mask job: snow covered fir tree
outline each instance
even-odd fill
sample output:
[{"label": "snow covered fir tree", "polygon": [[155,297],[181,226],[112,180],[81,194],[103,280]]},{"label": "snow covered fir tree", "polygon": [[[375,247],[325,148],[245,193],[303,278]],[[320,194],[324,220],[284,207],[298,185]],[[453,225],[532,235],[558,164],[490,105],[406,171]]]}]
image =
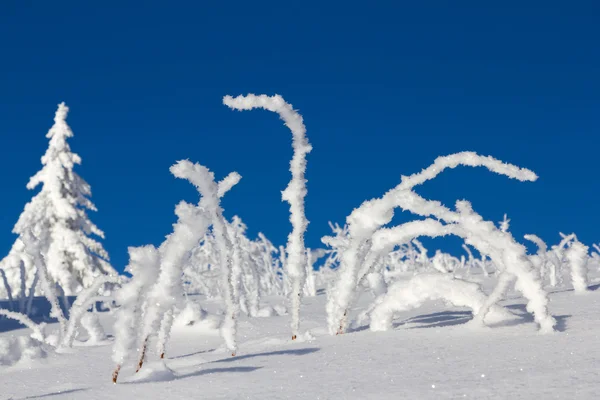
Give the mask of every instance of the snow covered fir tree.
[{"label": "snow covered fir tree", "polygon": [[53,124],[46,136],[49,140],[48,149],[41,159],[42,167],[30,180],[26,187],[31,190],[42,188],[25,206],[23,211],[14,227],[13,232],[18,235],[8,255],[0,262],[5,284],[0,286],[0,297],[18,297],[22,299],[33,293],[40,293],[40,265],[35,264],[44,262],[49,282],[65,295],[73,295],[91,284],[98,275],[118,275],[110,264],[108,254],[102,244],[95,238],[104,238],[104,233],[88,218],[87,211],[97,211],[91,199],[91,186],[74,171],[74,167],[81,163],[81,157],[72,151],[67,140],[74,135],[66,120],[69,108],[62,102],[56,111]]}]

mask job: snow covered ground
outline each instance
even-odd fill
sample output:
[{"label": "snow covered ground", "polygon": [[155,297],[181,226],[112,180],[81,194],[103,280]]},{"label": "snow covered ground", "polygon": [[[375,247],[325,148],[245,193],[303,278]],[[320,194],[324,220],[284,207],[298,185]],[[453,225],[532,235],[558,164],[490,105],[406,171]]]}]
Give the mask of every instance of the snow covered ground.
[{"label": "snow covered ground", "polygon": [[[513,292],[502,304],[515,314],[515,318],[485,329],[470,326],[471,313],[464,309],[450,308],[442,302],[431,302],[418,309],[396,315],[393,331],[372,332],[365,326],[356,326],[347,334],[332,337],[327,334],[325,307],[326,296],[321,289],[317,296],[304,298],[301,313],[301,335],[297,341],[290,340],[289,315],[242,319],[239,328],[239,351],[234,358],[227,352],[216,328],[219,320],[214,316],[219,305],[196,298],[209,313],[209,318],[193,326],[177,325],[168,346],[164,365],[153,352],[139,374],[134,374],[133,365],[123,367],[117,386],[112,383],[111,338],[103,344],[90,347],[81,342],[70,353],[50,354],[44,359],[0,368],[0,399],[262,399],[536,399],[596,399],[600,393],[600,289],[596,278],[589,293],[578,295],[568,288],[551,292],[550,310],[557,320],[559,333],[542,335],[525,308],[525,301]],[[353,312],[354,317],[372,301],[372,295],[364,293]],[[107,312],[100,315],[108,334],[112,330],[113,316]],[[28,330],[3,331],[0,336],[29,335]],[[283,305],[284,298],[268,298],[268,304]]]}]

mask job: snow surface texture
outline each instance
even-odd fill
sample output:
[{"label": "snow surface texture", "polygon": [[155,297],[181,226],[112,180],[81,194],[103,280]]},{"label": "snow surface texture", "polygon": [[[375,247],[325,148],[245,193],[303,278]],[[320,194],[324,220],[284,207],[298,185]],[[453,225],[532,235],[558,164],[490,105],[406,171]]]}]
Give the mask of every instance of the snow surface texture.
[{"label": "snow surface texture", "polygon": [[[114,385],[110,382],[112,346],[76,347],[69,353],[49,353],[45,358],[25,359],[10,367],[0,366],[0,398],[14,400],[28,398],[105,400],[138,398],[152,400],[197,398],[200,389],[205,399],[460,399],[597,399],[600,350],[595,344],[600,329],[598,271],[590,271],[590,292],[583,297],[563,288],[550,294],[553,312],[558,322],[556,335],[539,335],[536,325],[526,310],[526,301],[517,291],[510,291],[500,304],[514,315],[511,319],[497,322],[490,328],[478,328],[469,324],[471,313],[468,308],[449,306],[443,301],[426,301],[419,308],[396,312],[391,329],[384,332],[371,332],[366,325],[360,325],[341,336],[329,336],[326,329],[325,296],[303,298],[302,324],[309,333],[290,341],[287,317],[251,318],[240,315],[239,355],[232,357],[224,348],[219,334],[218,313],[223,307],[220,301],[194,296],[189,298],[198,306],[202,305],[206,313],[188,310],[186,315],[176,319],[166,360],[148,363],[138,374],[123,374],[122,383]],[[358,298],[350,318],[362,313],[374,300],[367,291]],[[0,333],[0,348],[13,337],[27,337],[31,331],[23,330]],[[98,313],[107,334],[113,335],[114,313]],[[489,293],[496,284],[495,279],[476,272],[473,277],[481,281],[485,292]],[[284,297],[263,298],[266,305],[280,304]]]},{"label": "snow surface texture", "polygon": [[304,210],[304,200],[307,194],[305,174],[306,168],[306,156],[312,149],[306,136],[306,130],[302,116],[293,109],[292,105],[288,103],[279,95],[272,96],[248,94],[250,95],[237,97],[225,96],[223,100],[224,104],[233,109],[242,110],[251,110],[255,108],[261,108],[277,113],[291,131],[293,136],[293,157],[290,163],[290,170],[292,174],[292,179],[282,194],[282,199],[290,204],[290,220],[293,229],[289,235],[286,250],[286,261],[285,266],[292,285],[290,297],[292,320],[291,325],[292,337],[297,337],[300,319],[300,304],[306,278],[306,250],[304,244],[304,236],[308,223]]}]

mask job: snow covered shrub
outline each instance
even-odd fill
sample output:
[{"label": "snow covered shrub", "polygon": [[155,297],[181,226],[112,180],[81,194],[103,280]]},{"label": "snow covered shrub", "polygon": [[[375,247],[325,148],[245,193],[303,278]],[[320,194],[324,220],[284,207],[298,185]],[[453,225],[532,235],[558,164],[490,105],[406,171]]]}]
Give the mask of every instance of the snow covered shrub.
[{"label": "snow covered shrub", "polygon": [[[478,312],[485,302],[487,298],[478,284],[457,279],[448,274],[434,273],[422,273],[406,281],[399,281],[390,286],[387,293],[377,298],[370,312],[370,330],[375,331],[384,331],[391,328],[394,313],[420,307],[426,301],[440,299],[457,307],[469,307],[474,314]],[[486,318],[486,322],[495,322],[511,316],[508,311],[498,306],[494,306]]]},{"label": "snow covered shrub", "polygon": [[206,318],[207,313],[199,304],[191,302],[187,302],[182,310],[175,315],[174,322],[174,326],[190,326]]},{"label": "snow covered shrub", "polygon": [[[71,151],[67,139],[74,135],[66,121],[68,107],[62,102],[56,112],[53,125],[46,136],[50,139],[49,146],[42,160],[43,168],[30,179],[27,188],[34,189],[41,184],[42,188],[25,207],[13,230],[19,236],[13,245],[7,257],[0,263],[0,267],[6,272],[8,281],[11,287],[16,288],[21,284],[35,290],[36,265],[31,259],[32,250],[28,248],[22,236],[32,234],[38,242],[36,251],[40,252],[45,263],[50,284],[58,283],[66,295],[73,295],[83,287],[88,287],[99,274],[118,275],[108,262],[108,255],[101,243],[94,239],[91,235],[103,238],[105,234],[89,220],[86,210],[97,210],[90,199],[91,193],[90,185],[74,171],[74,166],[81,163],[81,158]],[[25,268],[25,282],[22,278],[21,266]],[[5,296],[4,288],[0,286],[0,297]],[[25,289],[21,285],[21,296],[24,297]]]},{"label": "snow covered shrub", "polygon": [[30,319],[30,318],[23,314],[3,309],[0,309],[0,315],[17,321],[26,327],[32,330],[31,337],[40,342],[46,342],[47,338],[44,332],[45,324],[37,324]]},{"label": "snow covered shrub", "polygon": [[[82,290],[78,295],[69,312],[69,318],[66,327],[66,331],[62,342],[62,346],[67,347],[72,347],[75,338],[77,334],[77,328],[80,323],[91,335],[82,318],[87,318],[88,325],[94,322],[88,314],[87,311],[96,299],[95,298],[98,291],[107,283],[118,283],[122,280],[117,276],[98,276],[95,280],[88,288]],[[98,328],[92,328],[96,330],[93,334],[97,334]]]},{"label": "snow covered shrub", "polygon": [[462,246],[468,256],[467,260],[465,260],[464,265],[466,269],[468,275],[470,275],[473,270],[480,270],[486,278],[487,277],[496,270],[495,264],[489,267],[486,258],[487,258],[485,254],[481,255],[481,260],[474,257],[471,250],[468,245],[464,244]]},{"label": "snow covered shrub", "polygon": [[9,366],[25,361],[30,361],[46,357],[46,352],[44,348],[43,343],[31,337],[25,336],[20,336],[12,337],[0,337],[0,365]]},{"label": "snow covered shrub", "polygon": [[588,264],[588,255],[589,247],[585,245],[576,239],[575,239],[567,250],[565,254],[566,259],[568,260],[571,271],[572,282],[575,293],[585,293],[588,289],[588,280],[587,276],[588,270],[587,266]]},{"label": "snow covered shrub", "polygon": [[[223,278],[223,289],[226,294],[226,314],[222,327],[222,333],[228,346],[235,352],[235,334],[237,310],[232,288],[231,275],[231,257],[232,247],[226,236],[225,225],[219,199],[239,181],[240,177],[237,173],[232,173],[217,184],[214,179],[214,174],[205,167],[185,160],[177,163],[170,168],[171,172],[175,177],[186,179],[196,187],[201,197],[197,207],[183,201],[177,205],[175,210],[178,220],[173,226],[173,231],[157,250],[150,246],[136,250],[130,250],[130,266],[134,276],[117,294],[117,299],[121,301],[121,309],[115,325],[117,336],[113,353],[113,359],[117,364],[112,381],[116,383],[121,366],[135,347],[141,348],[137,367],[139,371],[145,360],[149,338],[157,336],[157,349],[162,359],[173,322],[175,305],[183,296],[182,275],[184,264],[189,253],[206,233],[209,226],[213,225]],[[148,266],[148,275],[141,271]]]},{"label": "snow covered shrub", "polygon": [[88,339],[87,343],[94,344],[102,342],[106,339],[106,334],[99,320],[97,313],[90,312],[86,312],[80,319],[81,326],[85,329],[88,334]]},{"label": "snow covered shrub", "polygon": [[159,251],[151,245],[140,247],[132,247],[128,248],[130,261],[125,271],[133,275],[132,279],[122,285],[121,289],[116,292],[116,301],[121,307],[117,310],[115,324],[115,339],[112,359],[118,365],[113,375],[113,382],[116,382],[121,365],[129,358],[138,346],[146,344],[140,343],[139,330],[143,320],[143,308],[148,300],[147,295],[150,288],[157,280],[160,264]]},{"label": "snow covered shrub", "polygon": [[259,232],[257,239],[253,241],[253,252],[255,263],[260,281],[260,285],[263,293],[270,295],[284,295],[283,278],[283,267],[278,257],[273,257],[279,252],[273,244],[265,235]]},{"label": "snow covered shrub", "polygon": [[306,252],[304,244],[304,236],[308,223],[304,210],[304,199],[307,193],[305,176],[306,164],[306,155],[313,149],[306,138],[306,129],[301,115],[294,110],[291,104],[287,103],[281,96],[277,95],[271,97],[264,95],[251,95],[235,97],[225,96],[223,100],[224,104],[233,109],[242,110],[250,110],[256,108],[261,108],[277,113],[291,131],[293,136],[293,157],[290,163],[290,170],[292,174],[292,179],[282,194],[282,199],[290,204],[290,219],[293,229],[289,236],[286,251],[286,269],[291,285],[290,299],[292,316],[291,327],[293,340],[297,337],[299,326],[299,313],[302,292],[306,278]]},{"label": "snow covered shrub", "polygon": [[[485,221],[475,212],[468,201],[458,201],[454,212],[436,201],[426,200],[413,191],[414,187],[434,178],[447,168],[454,168],[460,165],[485,167],[490,171],[522,181],[533,181],[538,178],[532,171],[504,163],[491,157],[482,157],[470,151],[437,158],[433,164],[419,173],[407,177],[403,176],[400,184],[380,198],[367,201],[353,211],[347,219],[349,230],[350,244],[342,255],[338,278],[328,298],[327,308],[330,333],[343,333],[346,328],[348,310],[354,298],[357,286],[383,252],[422,235],[435,237],[452,234],[462,238],[481,253],[490,257],[499,270],[499,280],[497,286],[475,315],[475,320],[482,323],[491,307],[501,298],[512,283],[528,300],[527,310],[532,312],[543,333],[552,331],[556,321],[548,313],[547,306],[548,300],[537,271],[527,256],[525,247],[515,241],[510,233],[497,228],[492,222]],[[434,217],[425,220],[409,222],[394,228],[381,228],[392,220],[396,206],[422,217]]]},{"label": "snow covered shrub", "polygon": [[567,274],[567,269],[571,279],[572,286],[577,293],[587,292],[588,280],[587,276],[589,267],[594,261],[594,253],[589,255],[589,247],[580,242],[575,234],[566,235],[561,233],[561,242],[557,245],[552,246],[550,250],[544,241],[535,235],[526,235],[525,238],[533,242],[539,247],[536,255],[530,256],[531,261],[540,271],[543,278],[548,277],[550,285],[553,287],[563,283],[563,276]]},{"label": "snow covered shrub", "polygon": [[303,292],[305,296],[313,297],[316,296],[317,286],[317,279],[315,271],[315,263],[321,258],[327,255],[328,251],[324,249],[320,249],[312,250],[307,247],[306,268],[306,279],[304,288]]},{"label": "snow covered shrub", "polygon": [[258,273],[252,251],[252,242],[245,236],[246,226],[238,216],[234,216],[232,222],[227,224],[227,231],[230,239],[233,245],[232,260],[232,266],[233,270],[232,279],[234,292],[234,296],[238,301],[241,308],[244,313],[251,316],[256,316],[260,307],[260,301],[261,291]]},{"label": "snow covered shrub", "polygon": [[45,332],[45,323],[37,324],[24,314],[3,309],[0,309],[0,318],[3,317],[15,320],[31,330],[30,336],[8,337],[0,337],[0,365],[12,365],[22,360],[35,360],[46,356],[46,347],[53,346],[56,344],[54,338],[47,336]]},{"label": "snow covered shrub", "polygon": [[[246,235],[246,227],[239,217],[234,216],[231,222],[228,222],[227,229],[228,234],[234,247],[232,258],[235,273],[233,279],[237,282],[235,296],[239,300],[241,311],[251,316],[255,316],[260,304],[260,297],[267,295],[283,295],[283,287],[282,270],[278,259],[272,256],[278,251],[273,245],[261,232],[256,240],[250,240]],[[193,250],[184,267],[184,278],[185,290],[187,294],[203,294],[210,298],[215,298],[221,296],[220,269],[216,247],[216,243],[213,232],[210,230]]]},{"label": "snow covered shrub", "polygon": [[189,257],[186,261],[183,271],[184,277],[184,287],[185,293],[189,295],[196,294],[202,294],[209,298],[215,298],[220,296],[220,270],[218,266],[217,253],[215,249],[216,244],[211,230],[209,230],[200,241],[198,245],[192,249]]}]

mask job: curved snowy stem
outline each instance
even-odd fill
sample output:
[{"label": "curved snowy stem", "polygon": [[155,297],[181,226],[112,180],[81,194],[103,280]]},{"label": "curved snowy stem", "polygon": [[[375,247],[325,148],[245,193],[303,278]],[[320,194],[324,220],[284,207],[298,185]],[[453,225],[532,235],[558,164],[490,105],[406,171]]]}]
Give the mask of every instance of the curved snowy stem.
[{"label": "curved snowy stem", "polygon": [[404,190],[411,189],[432,179],[448,168],[452,169],[458,166],[484,167],[492,172],[522,181],[535,181],[538,177],[533,171],[503,162],[490,156],[482,156],[472,152],[461,152],[450,155],[438,157],[432,165],[420,172],[407,177],[402,177],[402,182],[398,187],[399,190]]},{"label": "curved snowy stem", "polygon": [[523,236],[526,240],[530,241],[535,244],[538,248],[538,254],[541,255],[545,254],[547,251],[548,246],[547,245],[543,240],[536,235],[532,234],[527,234]]},{"label": "curved snowy stem", "polygon": [[[331,305],[337,307],[337,315],[338,321],[329,321],[339,327],[337,333],[344,333],[346,328],[348,311],[356,299],[356,290],[358,286],[369,274],[373,272],[375,266],[380,258],[391,251],[395,246],[402,245],[410,242],[420,236],[428,236],[433,237],[444,236],[453,233],[453,226],[445,226],[433,219],[427,219],[419,221],[412,221],[393,228],[383,228],[374,233],[371,241],[372,243],[364,261],[356,263],[356,265],[362,265],[357,274],[355,280],[350,274],[350,268],[346,268],[335,286],[335,290],[337,294],[335,303]],[[330,325],[330,330],[335,326]]]},{"label": "curved snowy stem", "polygon": [[[434,274],[420,274],[407,281],[400,281],[391,285],[387,293],[376,300],[370,314],[370,330],[375,331],[383,331],[391,329],[394,313],[404,311],[420,307],[425,301],[442,299],[458,307],[468,307],[475,313],[486,302],[486,297],[478,284],[457,279],[448,274]],[[509,312],[497,306],[493,317],[500,318],[510,317]]]},{"label": "curved snowy stem", "polygon": [[0,315],[4,315],[8,318],[15,320],[33,331],[32,337],[37,340],[41,342],[45,342],[45,336],[43,332],[43,325],[39,325],[34,322],[28,317],[24,314],[10,311],[4,309],[0,309]]},{"label": "curved snowy stem", "polygon": [[288,103],[279,95],[272,96],[248,94],[250,95],[237,97],[225,96],[223,100],[224,104],[233,109],[242,110],[250,110],[256,108],[261,108],[277,113],[291,131],[293,136],[293,157],[290,163],[290,170],[292,174],[292,178],[287,187],[282,193],[282,199],[290,204],[290,221],[292,225],[292,231],[288,237],[286,265],[292,288],[290,295],[292,320],[291,325],[293,340],[297,336],[299,327],[299,313],[302,291],[306,278],[305,266],[306,262],[306,253],[304,243],[304,236],[308,223],[304,209],[304,199],[307,193],[305,176],[306,166],[306,156],[312,149],[306,136],[306,130],[302,116],[293,109],[292,105]]},{"label": "curved snowy stem", "polygon": [[68,348],[72,347],[77,332],[77,328],[82,318],[92,304],[95,296],[100,288],[107,283],[120,283],[120,276],[98,276],[90,286],[79,293],[69,312],[69,318],[64,337],[61,345]]},{"label": "curved snowy stem", "polygon": [[504,272],[498,277],[498,281],[495,287],[492,292],[487,298],[480,308],[474,311],[475,315],[473,319],[474,323],[483,325],[484,320],[490,310],[497,302],[501,300],[509,288],[511,283],[515,282],[515,276],[511,274]]},{"label": "curved snowy stem", "polygon": [[[195,186],[202,197],[197,207],[184,202],[179,203],[176,208],[177,222],[173,227],[173,233],[168,236],[159,249],[160,255],[160,271],[157,279],[147,295],[146,307],[141,337],[143,342],[138,369],[143,365],[149,337],[162,330],[165,335],[164,343],[166,343],[171,326],[167,326],[169,321],[163,321],[163,316],[173,309],[178,299],[183,296],[183,286],[182,277],[185,258],[205,234],[210,224],[212,215],[208,215],[218,202],[218,186],[214,179],[214,174],[205,167],[199,164],[194,164],[186,160],[178,162],[169,169],[175,177],[186,179]],[[222,192],[223,194],[240,179],[232,175],[232,179],[226,178]],[[163,322],[167,324],[161,329]]]}]

